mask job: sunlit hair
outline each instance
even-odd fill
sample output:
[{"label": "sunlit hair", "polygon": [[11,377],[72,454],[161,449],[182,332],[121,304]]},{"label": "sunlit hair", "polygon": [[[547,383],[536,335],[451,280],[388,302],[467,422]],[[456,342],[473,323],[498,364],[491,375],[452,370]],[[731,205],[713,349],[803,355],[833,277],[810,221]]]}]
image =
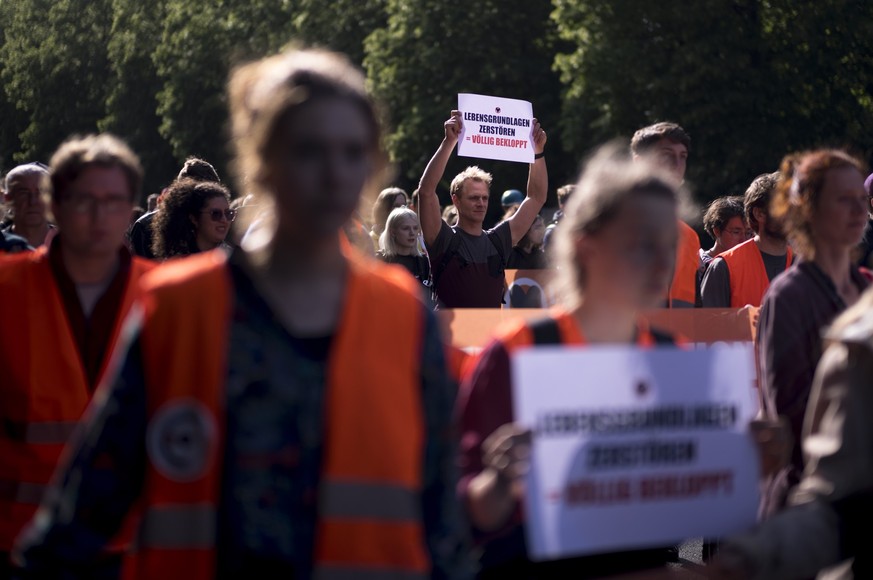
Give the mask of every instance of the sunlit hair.
[{"label": "sunlit hair", "polygon": [[559,205],[563,207],[567,202],[572,195],[575,189],[575,184],[569,184],[559,187],[557,190],[557,197]]},{"label": "sunlit hair", "polygon": [[449,205],[444,208],[442,214],[442,218],[449,226],[453,226],[457,225],[459,218],[457,208],[453,205]]},{"label": "sunlit hair", "polygon": [[36,163],[29,163],[17,166],[8,172],[3,181],[3,191],[8,192],[9,190],[9,181],[19,176],[30,175],[34,174],[43,176],[48,174],[48,170],[44,165]]},{"label": "sunlit hair", "polygon": [[200,252],[197,243],[197,233],[191,218],[198,217],[211,199],[222,196],[229,201],[230,193],[224,185],[211,181],[199,181],[189,178],[174,181],[164,193],[161,210],[156,213],[152,226],[152,250],[156,258],[165,259]]},{"label": "sunlit hair", "polygon": [[[277,139],[295,113],[319,99],[344,99],[355,105],[362,113],[370,130],[370,146],[374,155],[374,166],[363,196],[372,199],[387,170],[387,159],[381,147],[381,128],[380,117],[375,104],[366,89],[364,75],[343,55],[329,51],[289,49],[280,54],[238,67],[232,72],[228,86],[233,143],[235,148],[234,170],[240,191],[252,191],[259,199],[257,203],[262,206],[273,201],[273,193],[267,185]],[[265,211],[266,216],[276,212]]]},{"label": "sunlit hair", "polygon": [[813,259],[815,255],[815,241],[812,229],[812,220],[818,208],[828,172],[836,169],[851,168],[857,170],[862,176],[866,175],[864,164],[859,160],[845,152],[838,150],[826,149],[786,156],[781,163],[778,183],[771,202],[770,213],[778,219],[784,219],[785,229],[792,244],[793,249],[806,259]]},{"label": "sunlit hair", "polygon": [[672,201],[679,207],[684,201],[684,191],[677,189],[669,175],[646,162],[632,162],[627,155],[627,149],[611,144],[601,148],[586,164],[580,179],[564,210],[564,217],[554,231],[554,244],[551,260],[558,268],[556,275],[556,289],[563,304],[568,308],[574,308],[581,302],[587,276],[578,261],[577,250],[577,240],[583,235],[597,235],[618,216],[624,203],[644,197],[657,197]]},{"label": "sunlit hair", "polygon": [[[379,241],[380,250],[387,257],[392,257],[398,254],[398,248],[393,236],[393,229],[401,223],[405,219],[413,220],[416,225],[420,225],[418,215],[409,208],[404,207],[394,209],[388,216],[384,230],[380,236]],[[415,255],[423,255],[417,243],[414,250]]]},{"label": "sunlit hair", "polygon": [[113,135],[105,133],[97,135],[78,136],[65,141],[52,156],[49,169],[48,192],[54,202],[60,201],[70,184],[78,178],[86,168],[94,166],[105,168],[119,167],[124,174],[128,184],[131,202],[140,198],[143,175],[143,170],[139,159],[124,141]]},{"label": "sunlit hair", "polygon": [[779,177],[779,172],[760,174],[754,179],[747,189],[744,195],[744,213],[749,227],[757,233],[760,233],[760,225],[754,214],[754,209],[763,209],[768,216],[770,213],[770,205],[775,192]]},{"label": "sunlit hair", "polygon": [[483,170],[477,166],[470,166],[454,177],[450,185],[450,195],[459,197],[463,190],[464,183],[469,180],[486,183],[485,184],[490,187],[493,178],[491,174]]},{"label": "sunlit hair", "polygon": [[373,212],[372,216],[374,232],[379,236],[383,232],[389,215],[394,208],[395,201],[398,196],[403,196],[404,200],[404,205],[408,205],[408,197],[406,193],[403,189],[396,187],[392,187],[381,190],[373,206]]},{"label": "sunlit hair", "polygon": [[744,207],[744,200],[742,196],[725,196],[716,199],[709,205],[703,219],[704,231],[714,239],[717,237],[716,230],[723,231],[729,221],[736,217],[740,217],[744,223],[745,228],[746,221]]},{"label": "sunlit hair", "polygon": [[187,178],[193,179],[199,181],[204,181],[221,182],[217,172],[212,164],[202,159],[192,156],[187,158],[177,177],[179,180]]},{"label": "sunlit hair", "polygon": [[643,155],[663,139],[684,145],[687,151],[690,153],[691,143],[691,138],[682,127],[675,123],[669,122],[661,122],[642,128],[636,131],[631,141],[631,151],[636,155]]},{"label": "sunlit hair", "polygon": [[[541,215],[537,215],[528,230],[515,246],[519,248],[524,248],[531,243],[531,232],[538,223],[543,225],[545,228],[544,220]],[[541,249],[543,246],[543,241],[533,247],[536,249]]]}]

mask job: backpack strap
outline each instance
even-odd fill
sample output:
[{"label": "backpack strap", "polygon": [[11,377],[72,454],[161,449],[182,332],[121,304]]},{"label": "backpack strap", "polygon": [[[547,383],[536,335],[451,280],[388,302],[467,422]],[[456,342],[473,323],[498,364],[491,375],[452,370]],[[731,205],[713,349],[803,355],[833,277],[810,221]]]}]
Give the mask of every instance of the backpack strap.
[{"label": "backpack strap", "polygon": [[501,264],[505,265],[506,261],[506,257],[504,253],[503,249],[500,243],[500,237],[496,229],[491,231],[487,235],[492,244],[495,248],[501,260]]},{"label": "backpack strap", "polygon": [[551,317],[547,317],[529,324],[529,328],[533,336],[533,343],[535,346],[554,345],[562,344],[559,326],[557,321]]},{"label": "backpack strap", "polygon": [[460,257],[459,250],[461,242],[460,235],[453,231],[448,245],[444,253],[443,253],[441,261],[433,269],[433,283],[435,287],[451,260],[457,256]]}]

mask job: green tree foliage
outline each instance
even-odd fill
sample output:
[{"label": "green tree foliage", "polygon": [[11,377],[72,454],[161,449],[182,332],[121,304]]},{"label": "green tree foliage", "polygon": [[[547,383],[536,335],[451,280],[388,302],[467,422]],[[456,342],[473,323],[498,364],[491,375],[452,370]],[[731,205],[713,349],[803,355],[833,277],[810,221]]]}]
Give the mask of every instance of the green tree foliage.
[{"label": "green tree foliage", "polygon": [[554,18],[562,38],[575,48],[555,57],[564,87],[562,126],[566,143],[578,155],[606,140],[617,137],[629,138],[635,129],[658,120],[672,120],[686,127],[693,139],[689,176],[701,200],[742,191],[756,174],[775,170],[785,152],[828,144],[868,148],[871,119],[869,69],[873,4],[846,2],[798,2],[790,0],[702,0],[691,3],[653,3],[640,0],[616,0],[608,3],[573,0],[555,0]]},{"label": "green tree foliage", "polygon": [[[469,4],[426,0],[155,0],[0,0],[0,168],[48,156],[68,135],[109,129],[127,139],[145,162],[149,191],[170,181],[187,155],[202,155],[228,175],[225,87],[228,72],[235,63],[274,52],[290,41],[342,50],[366,69],[372,88],[391,116],[386,142],[399,169],[398,183],[413,188],[442,135],[442,125],[461,91],[528,99],[549,134],[548,156],[551,189],[575,177],[578,161],[594,146],[616,137],[628,138],[638,127],[666,118],[683,124],[693,137],[688,177],[701,201],[723,194],[741,192],[756,174],[774,169],[785,152],[825,145],[849,146],[869,160],[873,152],[873,3],[844,0],[699,0],[695,2],[651,2],[644,0],[481,0]],[[453,157],[445,182],[463,166],[476,163],[495,174],[494,192],[525,185],[525,165]]]},{"label": "green tree foliage", "polygon": [[[457,93],[466,92],[510,97],[532,101],[536,114],[550,135],[549,150],[550,181],[552,186],[576,169],[562,168],[557,127],[560,108],[558,79],[552,68],[555,33],[548,17],[552,7],[548,0],[482,0],[472,3],[438,3],[425,0],[388,0],[388,25],[375,31],[366,41],[365,66],[374,92],[390,113],[392,133],[386,139],[392,158],[399,163],[401,183],[413,188],[443,135],[442,124],[457,105]],[[466,165],[477,164],[495,174],[494,192],[511,187],[524,189],[527,169],[525,165],[454,157],[447,168],[445,182]],[[492,200],[492,209],[496,212],[500,204]],[[442,203],[449,203],[446,193]]]},{"label": "green tree foliage", "polygon": [[[19,151],[20,147],[19,134],[26,128],[28,121],[26,115],[13,104],[6,91],[0,88],[0,128],[0,171],[8,169],[13,165],[13,153]],[[12,13],[10,2],[0,2],[0,46],[5,45],[7,25]],[[4,78],[3,70],[6,65],[5,60],[0,55],[0,80]]]},{"label": "green tree foliage", "polygon": [[95,132],[98,122],[104,115],[109,70],[107,50],[111,25],[110,0],[18,0],[2,9],[8,14],[4,24],[4,43],[0,51],[2,66],[2,81],[8,102],[15,110],[12,116],[25,116],[28,120],[19,137],[20,150],[13,155],[13,161],[47,160],[58,144],[71,134]]},{"label": "green tree foliage", "polygon": [[168,143],[158,131],[160,120],[157,114],[157,93],[161,85],[152,56],[161,40],[161,26],[164,9],[164,1],[160,0],[144,3],[137,0],[112,0],[114,17],[107,49],[110,66],[110,78],[107,86],[106,115],[98,122],[98,129],[120,135],[139,155],[146,170],[143,196],[156,192],[172,180],[178,170],[178,164]]},{"label": "green tree foliage", "polygon": [[326,47],[346,54],[352,62],[361,65],[364,59],[364,41],[372,31],[385,27],[387,23],[386,0],[337,0],[330,2],[319,0],[298,0],[293,21],[293,37],[306,45]]},{"label": "green tree foliage", "polygon": [[263,0],[256,2],[245,0],[229,0],[221,2],[210,0],[166,0],[166,11],[160,41],[153,54],[160,86],[157,111],[161,119],[160,133],[169,143],[175,156],[180,160],[190,155],[200,156],[217,165],[222,176],[227,176],[230,151],[227,146],[227,106],[225,96],[226,81],[231,67],[235,64],[276,51],[289,40],[291,27],[291,5],[283,0]]}]

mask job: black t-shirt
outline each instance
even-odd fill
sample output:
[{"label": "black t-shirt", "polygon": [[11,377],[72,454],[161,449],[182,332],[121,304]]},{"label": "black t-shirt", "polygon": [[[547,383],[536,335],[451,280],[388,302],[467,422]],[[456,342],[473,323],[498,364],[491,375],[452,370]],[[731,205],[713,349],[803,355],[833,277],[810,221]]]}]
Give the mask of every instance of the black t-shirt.
[{"label": "black t-shirt", "polygon": [[448,308],[499,308],[503,298],[506,265],[512,248],[510,222],[502,222],[490,230],[484,231],[478,236],[471,235],[458,227],[450,227],[443,221],[440,231],[433,243],[427,248],[432,260],[436,293],[441,303]]},{"label": "black t-shirt", "polygon": [[[729,308],[731,304],[731,291],[729,267],[723,258],[715,258],[707,268],[701,284],[701,298],[702,306],[708,308]],[[761,254],[768,280],[772,281],[775,277],[787,269],[786,260],[786,255],[773,255],[761,252]]]},{"label": "black t-shirt", "polygon": [[426,256],[414,255],[397,255],[387,256],[381,252],[377,252],[376,257],[382,261],[388,263],[402,265],[417,280],[422,284],[422,294],[426,305],[430,307],[435,306],[435,299],[433,291],[433,281],[431,275],[431,269],[429,261]]},{"label": "black t-shirt", "polygon": [[525,252],[517,247],[514,247],[510,255],[507,266],[508,269],[545,269],[549,267],[547,261],[545,252],[541,249],[536,249],[529,253]]},{"label": "black t-shirt", "polygon": [[152,223],[158,210],[142,215],[132,226],[128,234],[131,246],[131,251],[136,255],[150,259],[155,258],[152,248]]}]

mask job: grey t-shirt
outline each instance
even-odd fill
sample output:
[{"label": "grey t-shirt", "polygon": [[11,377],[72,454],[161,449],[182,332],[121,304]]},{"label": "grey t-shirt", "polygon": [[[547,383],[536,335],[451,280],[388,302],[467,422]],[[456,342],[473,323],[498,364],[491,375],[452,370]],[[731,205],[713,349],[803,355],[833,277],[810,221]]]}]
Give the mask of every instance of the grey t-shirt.
[{"label": "grey t-shirt", "polygon": [[[436,293],[442,305],[449,308],[487,308],[501,307],[505,277],[504,271],[512,249],[510,222],[503,222],[477,236],[469,234],[458,227],[452,228],[443,221],[440,231],[433,243],[427,246],[435,282]],[[449,256],[453,238],[457,240],[455,251]]]}]

